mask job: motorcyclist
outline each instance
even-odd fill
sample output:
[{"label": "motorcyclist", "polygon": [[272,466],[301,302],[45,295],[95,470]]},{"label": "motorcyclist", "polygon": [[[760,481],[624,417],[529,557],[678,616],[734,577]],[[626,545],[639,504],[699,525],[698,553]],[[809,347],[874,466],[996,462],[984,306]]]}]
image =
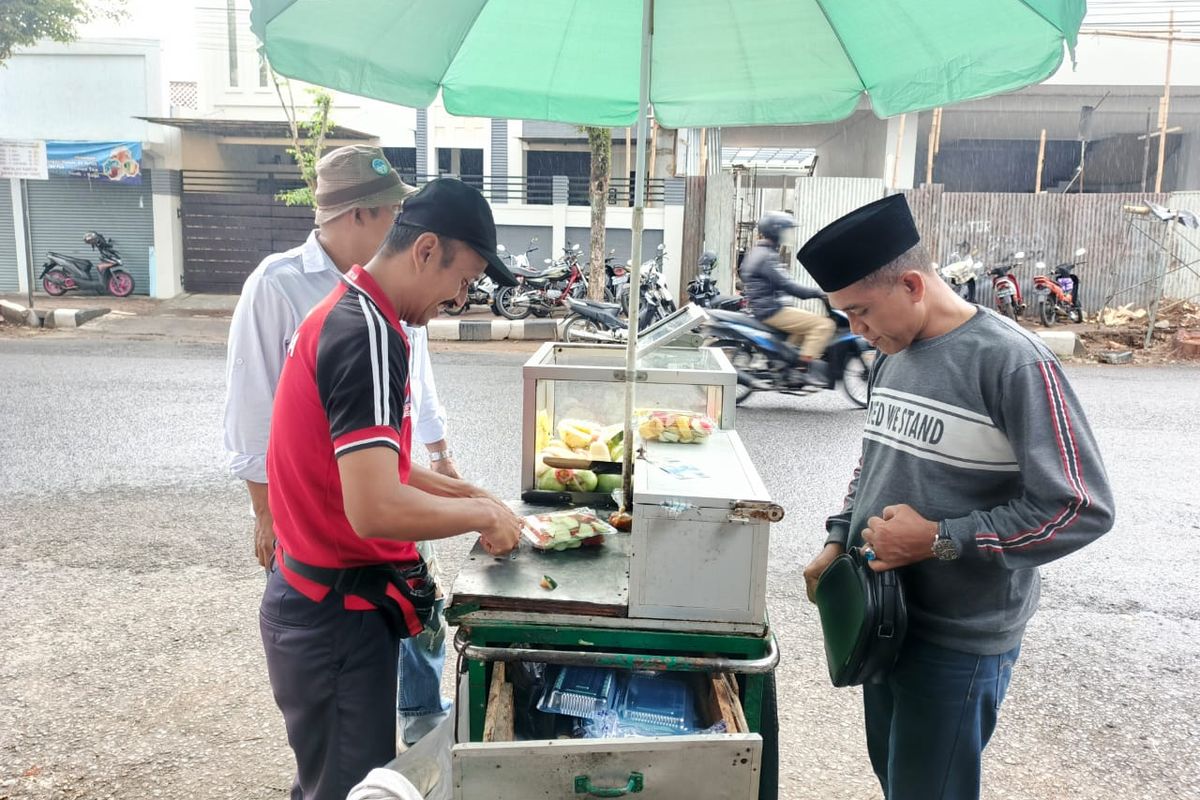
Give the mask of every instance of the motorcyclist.
[{"label": "motorcyclist", "polygon": [[821,290],[804,287],[790,276],[780,261],[779,254],[782,233],[797,226],[792,215],[782,212],[768,212],[758,222],[760,239],[745,257],[741,265],[741,277],[753,316],[760,322],[789,334],[788,342],[800,348],[803,367],[812,379],[827,380],[828,368],[822,358],[825,347],[836,328],[835,322],[826,315],[819,315],[784,304],[787,296],[803,299],[825,299]]}]

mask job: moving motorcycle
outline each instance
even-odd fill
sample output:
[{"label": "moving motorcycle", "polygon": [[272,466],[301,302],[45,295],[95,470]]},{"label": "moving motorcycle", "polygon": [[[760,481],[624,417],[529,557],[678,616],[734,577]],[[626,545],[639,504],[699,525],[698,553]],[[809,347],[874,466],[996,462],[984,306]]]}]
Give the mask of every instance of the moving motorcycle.
[{"label": "moving motorcycle", "polygon": [[501,287],[493,295],[496,308],[502,316],[512,320],[524,319],[531,313],[539,317],[549,316],[556,307],[565,307],[564,298],[569,297],[584,298],[587,294],[587,283],[579,264],[580,246],[568,244],[564,249],[564,256],[557,261],[545,260],[545,269],[537,270],[514,264],[511,269],[519,284],[514,287]]},{"label": "moving motorcycle", "polygon": [[977,278],[982,274],[983,263],[975,259],[969,243],[964,241],[958,244],[955,251],[950,258],[950,262],[938,270],[943,279],[953,287],[958,294],[970,303],[974,303],[976,299]]},{"label": "moving motorcycle", "polygon": [[834,309],[825,301],[826,312],[836,322],[836,330],[821,358],[828,364],[828,378],[816,380],[803,369],[799,349],[787,342],[788,334],[758,321],[748,314],[715,310],[708,310],[709,320],[705,327],[709,346],[721,348],[737,371],[738,383],[736,401],[740,405],[755,391],[769,390],[800,396],[827,389],[835,389],[839,381],[845,394],[857,407],[866,408],[869,373],[877,352],[867,344],[866,340],[851,331],[849,321],[845,314]]},{"label": "moving motorcycle", "polygon": [[743,295],[726,295],[721,293],[712,274],[715,268],[717,260],[716,254],[710,251],[705,251],[701,256],[698,263],[699,272],[695,278],[688,283],[687,290],[690,301],[701,307],[733,311],[744,310],[748,304]]},{"label": "moving motorcycle", "polygon": [[[1075,323],[1083,322],[1083,314],[1079,294],[1080,281],[1075,271],[1078,265],[1085,262],[1080,258],[1087,253],[1085,248],[1080,248],[1075,251],[1075,262],[1063,262],[1053,269],[1053,279],[1043,274],[1036,275],[1033,280],[1035,300],[1039,319],[1044,326],[1049,327],[1055,324],[1059,318]],[[1038,261],[1038,267],[1044,270],[1045,264]]]},{"label": "moving motorcycle", "polygon": [[1023,300],[1019,283],[1015,275],[1015,269],[1019,267],[1025,256],[1025,252],[1021,251],[1011,255],[1010,263],[997,266],[986,271],[993,281],[994,300],[997,311],[1002,315],[1010,317],[1013,321],[1019,321],[1020,316],[1025,312],[1026,306]]},{"label": "moving motorcycle", "polygon": [[122,258],[115,248],[115,240],[107,238],[95,231],[88,231],[83,238],[84,242],[99,252],[101,259],[95,266],[90,259],[76,257],[49,251],[40,276],[43,288],[48,295],[60,296],[71,290],[87,290],[124,298],[134,291],[134,278],[122,268],[123,264]]}]

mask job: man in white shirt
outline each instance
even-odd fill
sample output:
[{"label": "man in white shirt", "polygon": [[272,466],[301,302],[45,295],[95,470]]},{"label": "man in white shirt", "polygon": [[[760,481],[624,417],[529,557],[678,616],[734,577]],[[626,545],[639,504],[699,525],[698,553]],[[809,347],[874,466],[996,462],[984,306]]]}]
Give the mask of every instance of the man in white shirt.
[{"label": "man in white shirt", "polygon": [[[255,516],[254,547],[260,565],[269,570],[275,550],[273,523],[267,499],[266,453],[273,401],[290,339],[304,317],[338,285],[343,273],[355,264],[367,264],[387,236],[404,198],[416,190],[402,181],[377,147],[355,145],[332,150],[317,163],[316,228],[301,246],[265,258],[246,281],[233,316],[228,343],[224,443],[232,475],[246,482]],[[440,680],[446,654],[439,608],[434,618],[438,628],[402,641],[399,669],[400,683],[398,718],[401,739],[410,746],[449,714],[450,703],[441,697]],[[451,477],[460,478],[447,443],[445,412],[437,397],[424,328],[404,326],[411,352],[410,379],[414,439],[427,447],[431,469]],[[435,579],[438,571],[432,543],[422,542],[418,549]]]}]

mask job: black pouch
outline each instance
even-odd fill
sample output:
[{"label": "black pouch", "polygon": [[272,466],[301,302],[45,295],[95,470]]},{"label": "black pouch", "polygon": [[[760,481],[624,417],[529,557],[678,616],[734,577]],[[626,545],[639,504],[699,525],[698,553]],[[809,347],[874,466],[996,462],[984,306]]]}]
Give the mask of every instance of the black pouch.
[{"label": "black pouch", "polygon": [[402,567],[392,564],[380,564],[340,569],[317,567],[303,563],[281,550],[284,564],[288,569],[303,577],[325,586],[342,595],[356,595],[369,601],[379,608],[390,626],[396,630],[402,639],[410,636],[402,606],[386,591],[389,585],[396,587],[398,591],[411,605],[423,629],[429,626],[434,617],[437,594],[436,583],[431,579],[424,561]]},{"label": "black pouch", "polygon": [[900,577],[895,570],[873,572],[859,548],[851,548],[848,552],[838,556],[819,578],[814,595],[819,611],[830,678],[835,687],[882,681],[895,663],[906,632],[907,618]]}]

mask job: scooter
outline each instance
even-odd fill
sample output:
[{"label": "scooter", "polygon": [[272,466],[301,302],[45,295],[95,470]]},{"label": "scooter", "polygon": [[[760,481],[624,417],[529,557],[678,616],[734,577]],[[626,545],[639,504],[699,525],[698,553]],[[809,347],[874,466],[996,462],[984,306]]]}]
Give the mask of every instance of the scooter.
[{"label": "scooter", "polygon": [[715,310],[708,310],[709,319],[705,326],[709,346],[721,348],[737,371],[737,403],[742,404],[753,392],[765,390],[800,396],[827,389],[832,390],[840,383],[844,394],[859,408],[866,408],[869,373],[876,354],[864,338],[852,333],[847,315],[834,309],[825,301],[826,312],[836,323],[835,333],[826,347],[822,359],[828,366],[828,377],[819,383],[803,369],[799,349],[787,342],[788,334],[758,321],[748,314]]},{"label": "scooter", "polygon": [[976,301],[977,278],[982,274],[983,263],[975,259],[969,243],[964,241],[957,245],[950,262],[938,270],[943,279],[952,286],[959,295],[972,304]]},{"label": "scooter", "polygon": [[[449,316],[457,316],[470,309],[471,305],[486,305],[492,307],[493,313],[497,313],[493,296],[497,285],[489,276],[485,275],[469,284],[466,301],[462,305],[454,307],[448,306],[444,309]],[[498,252],[502,252],[498,247]]]},{"label": "scooter", "polygon": [[686,287],[691,302],[703,308],[713,308],[721,310],[735,311],[744,310],[748,305],[744,295],[726,295],[721,293],[712,275],[717,262],[717,254],[706,250],[701,256],[698,263],[699,273]]},{"label": "scooter", "polygon": [[[1038,318],[1044,326],[1051,327],[1061,318],[1073,323],[1083,322],[1083,314],[1079,294],[1080,281],[1075,271],[1078,266],[1085,262],[1080,258],[1087,253],[1085,248],[1080,248],[1075,251],[1075,261],[1061,263],[1054,268],[1052,278],[1043,274],[1036,275],[1033,280]],[[1044,262],[1038,262],[1039,271],[1045,269]]]},{"label": "scooter", "polygon": [[84,242],[99,252],[101,259],[94,267],[90,259],[76,257],[49,251],[39,278],[46,293],[52,296],[60,296],[71,290],[89,290],[99,294],[108,294],[119,297],[126,297],[134,291],[134,278],[122,268],[123,264],[122,258],[115,248],[115,242],[94,231],[88,231],[83,238]]},{"label": "scooter", "polygon": [[1010,317],[1013,321],[1019,321],[1020,317],[1026,310],[1019,283],[1015,275],[1015,271],[1021,264],[1025,256],[1024,251],[1012,254],[1010,263],[997,266],[987,270],[987,274],[992,278],[996,310],[1002,315]]}]

